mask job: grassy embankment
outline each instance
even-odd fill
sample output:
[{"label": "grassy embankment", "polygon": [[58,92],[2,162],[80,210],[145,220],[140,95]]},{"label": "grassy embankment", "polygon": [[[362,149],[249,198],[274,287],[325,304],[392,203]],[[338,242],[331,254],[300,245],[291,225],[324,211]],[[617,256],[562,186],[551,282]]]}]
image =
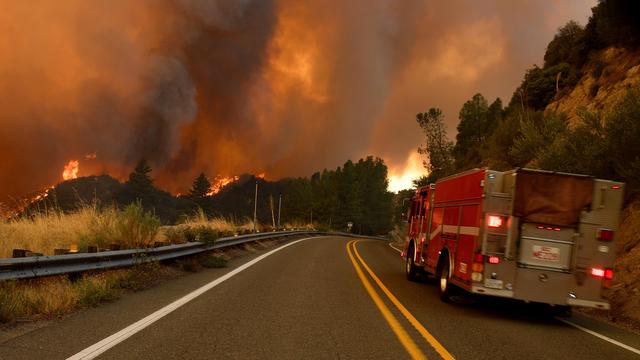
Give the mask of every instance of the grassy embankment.
[{"label": "grassy embankment", "polygon": [[[209,219],[203,212],[197,212],[179,225],[163,227],[152,214],[144,211],[141,206],[134,204],[122,210],[112,208],[100,209],[94,206],[87,206],[74,213],[52,212],[36,214],[32,217],[0,222],[0,257],[11,257],[13,248],[27,249],[52,256],[55,249],[75,249],[85,252],[89,246],[96,246],[100,249],[108,249],[113,243],[122,249],[151,247],[156,243],[182,243],[186,241],[198,241],[213,242],[219,237],[252,232],[254,224],[250,221],[237,225],[220,218]],[[247,246],[241,251],[216,252],[179,260],[166,267],[156,263],[149,263],[132,268],[82,274],[78,277],[60,276],[22,281],[0,281],[0,323],[10,323],[19,319],[30,319],[49,318],[62,315],[82,307],[94,306],[102,302],[116,299],[126,292],[144,289],[166,278],[178,276],[185,271],[192,272],[204,268],[224,267],[230,257],[238,256],[245,251],[253,251],[253,247]],[[288,228],[303,228],[302,224],[287,224]],[[269,246],[269,241],[257,245],[261,247]],[[260,231],[271,230],[261,226]]]}]

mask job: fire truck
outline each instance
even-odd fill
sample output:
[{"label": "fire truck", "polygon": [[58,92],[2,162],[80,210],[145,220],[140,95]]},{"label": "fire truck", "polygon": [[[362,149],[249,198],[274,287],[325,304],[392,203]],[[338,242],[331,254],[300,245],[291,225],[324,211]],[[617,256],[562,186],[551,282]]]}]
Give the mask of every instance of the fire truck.
[{"label": "fire truck", "polygon": [[614,241],[623,202],[624,183],[598,179],[589,176],[519,168],[503,172],[486,169],[476,169],[444,178],[431,185],[419,188],[412,199],[408,217],[408,234],[403,254],[407,279],[414,281],[421,272],[435,276],[441,300],[447,302],[462,289],[473,294],[502,297],[552,305],[568,310],[573,306],[609,309],[609,303],[602,297],[603,289],[611,286],[615,253]]}]

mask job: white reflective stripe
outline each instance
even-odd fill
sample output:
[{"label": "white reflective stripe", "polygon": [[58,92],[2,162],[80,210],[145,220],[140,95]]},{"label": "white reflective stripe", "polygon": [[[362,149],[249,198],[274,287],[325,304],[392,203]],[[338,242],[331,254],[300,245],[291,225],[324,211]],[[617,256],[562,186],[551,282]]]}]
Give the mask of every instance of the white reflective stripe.
[{"label": "white reflective stripe", "polygon": [[460,229],[460,234],[465,235],[479,236],[480,228],[478,227],[461,226]]},{"label": "white reflective stripe", "polygon": [[456,234],[477,236],[479,235],[480,229],[479,227],[461,226],[447,225],[443,225],[443,232],[448,233],[452,233]]},{"label": "white reflective stripe", "polygon": [[446,233],[452,233],[457,234],[458,230],[458,226],[450,225],[443,225],[443,232]]},{"label": "white reflective stripe", "polygon": [[594,331],[581,326],[570,321],[562,318],[556,317],[555,319],[560,321],[566,324],[574,327],[585,332],[615,345],[634,353],[640,355],[640,350],[620,342],[601,334]]},{"label": "white reflective stripe", "polygon": [[430,234],[430,240],[433,240],[436,236],[440,234],[442,228],[443,227],[439,226]]}]

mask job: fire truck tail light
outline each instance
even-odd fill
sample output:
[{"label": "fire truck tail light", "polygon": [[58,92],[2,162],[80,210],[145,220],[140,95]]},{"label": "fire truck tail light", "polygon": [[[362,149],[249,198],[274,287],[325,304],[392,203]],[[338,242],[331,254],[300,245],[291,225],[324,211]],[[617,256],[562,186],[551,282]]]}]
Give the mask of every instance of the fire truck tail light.
[{"label": "fire truck tail light", "polygon": [[600,268],[592,268],[591,270],[591,274],[594,276],[599,278],[603,278],[605,275],[605,270]]},{"label": "fire truck tail light", "polygon": [[489,256],[488,261],[491,264],[499,264],[500,262],[500,258],[497,256]]},{"label": "fire truck tail light", "polygon": [[474,262],[477,263],[483,263],[484,261],[484,256],[482,254],[478,253],[476,253],[474,257]]},{"label": "fire truck tail light", "polygon": [[472,271],[475,272],[482,272],[484,269],[483,264],[479,263],[476,263],[472,264]]},{"label": "fire truck tail light", "polygon": [[607,229],[599,229],[598,234],[598,240],[603,241],[612,241],[614,233],[613,230]]},{"label": "fire truck tail light", "polygon": [[472,281],[477,282],[481,282],[483,277],[482,273],[478,272],[472,272],[471,276],[472,280]]},{"label": "fire truck tail light", "polygon": [[493,228],[500,228],[503,224],[503,220],[501,216],[493,215],[489,215],[487,219],[487,223],[488,227]]},{"label": "fire truck tail light", "polygon": [[612,280],[614,275],[613,269],[605,269],[604,274],[604,278],[607,280]]}]

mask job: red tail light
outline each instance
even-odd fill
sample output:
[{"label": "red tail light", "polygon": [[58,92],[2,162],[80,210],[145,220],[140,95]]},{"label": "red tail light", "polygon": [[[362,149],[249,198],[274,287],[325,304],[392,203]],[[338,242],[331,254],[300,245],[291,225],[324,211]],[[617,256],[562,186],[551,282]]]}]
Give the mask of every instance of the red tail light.
[{"label": "red tail light", "polygon": [[600,268],[592,268],[591,270],[591,274],[594,276],[599,278],[603,278],[605,275],[605,270]]},{"label": "red tail light", "polygon": [[599,229],[598,234],[598,240],[603,241],[612,241],[613,239],[614,234],[613,230],[607,229]]},{"label": "red tail light", "polygon": [[614,275],[613,269],[605,269],[604,274],[604,278],[607,280],[612,280]]},{"label": "red tail light", "polygon": [[484,262],[484,258],[482,254],[478,253],[476,254],[475,254],[474,258],[474,262],[477,263],[482,263]]},{"label": "red tail light", "polygon": [[500,258],[497,256],[489,256],[488,261],[491,264],[499,264],[500,262]]},{"label": "red tail light", "polygon": [[501,216],[493,215],[489,215],[487,219],[487,223],[488,227],[493,228],[498,228],[502,226],[503,224],[503,220]]}]

